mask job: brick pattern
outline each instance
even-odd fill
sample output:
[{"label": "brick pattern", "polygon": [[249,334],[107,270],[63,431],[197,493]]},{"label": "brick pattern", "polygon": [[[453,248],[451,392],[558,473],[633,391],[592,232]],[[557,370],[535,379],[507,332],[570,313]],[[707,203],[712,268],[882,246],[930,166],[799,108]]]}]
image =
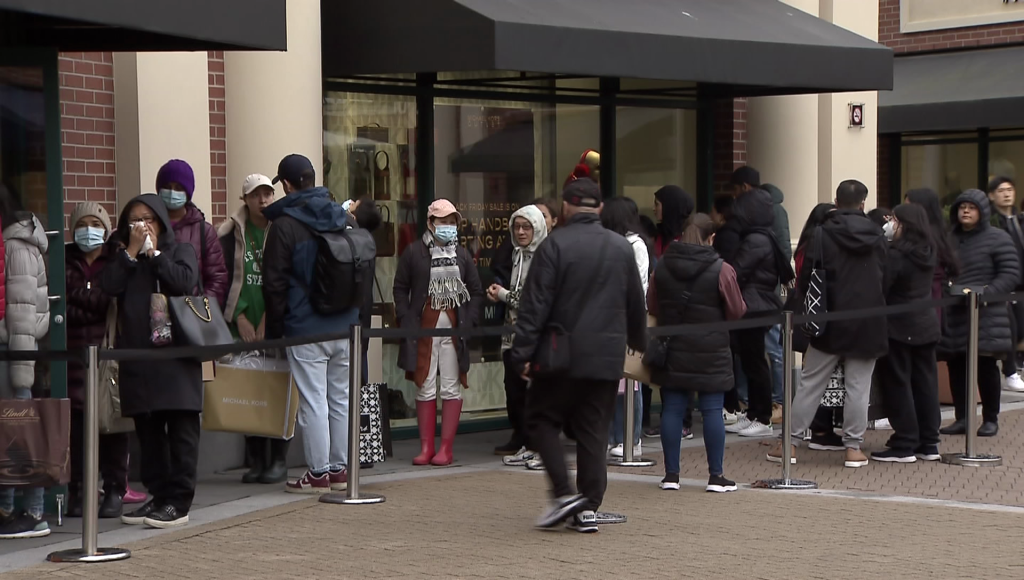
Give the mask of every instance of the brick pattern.
[{"label": "brick pattern", "polygon": [[[62,53],[58,60],[60,81],[61,133],[63,168],[64,212],[66,222],[77,203],[88,200],[102,203],[113,218],[116,214],[114,107],[113,66],[112,53]],[[71,224],[66,224],[65,239],[70,239]]]},{"label": "brick pattern", "polygon": [[951,50],[980,47],[990,47],[998,45],[1024,43],[1024,22],[1001,23],[993,25],[939,30],[904,34],[900,32],[900,0],[880,0],[879,9],[879,42],[893,49],[897,54],[904,53]]},{"label": "brick pattern", "polygon": [[734,169],[745,164],[747,160],[746,142],[747,138],[747,99],[735,99],[716,101],[714,112],[714,135],[713,156],[714,190],[716,195],[726,193],[729,180]]},{"label": "brick pattern", "polygon": [[227,175],[226,152],[226,112],[224,55],[223,51],[211,51],[208,55],[210,144],[212,215],[207,218],[216,226],[227,218]]}]

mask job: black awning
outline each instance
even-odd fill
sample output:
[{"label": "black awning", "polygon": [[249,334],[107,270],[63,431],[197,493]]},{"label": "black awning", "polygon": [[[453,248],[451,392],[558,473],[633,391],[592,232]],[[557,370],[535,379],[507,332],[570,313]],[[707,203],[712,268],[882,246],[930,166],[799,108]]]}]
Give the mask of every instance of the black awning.
[{"label": "black awning", "polygon": [[698,82],[706,93],[735,94],[786,94],[891,89],[893,52],[886,47],[775,0],[515,0],[433,0],[425,3],[402,0],[338,0],[322,3],[323,74],[329,78],[355,75],[496,70]]},{"label": "black awning", "polygon": [[62,51],[135,51],[238,50],[287,50],[286,0],[0,0],[0,47],[55,47]]},{"label": "black awning", "polygon": [[879,133],[931,131],[972,130],[980,128],[1007,128],[1024,126],[1024,47],[1003,48],[896,58],[894,66],[894,87],[892,92],[879,92]]}]

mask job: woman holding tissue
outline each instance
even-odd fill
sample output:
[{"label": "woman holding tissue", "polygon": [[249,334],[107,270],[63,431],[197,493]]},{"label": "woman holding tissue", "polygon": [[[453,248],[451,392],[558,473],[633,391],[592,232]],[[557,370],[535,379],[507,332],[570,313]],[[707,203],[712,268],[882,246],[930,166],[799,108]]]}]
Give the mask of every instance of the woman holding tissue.
[{"label": "woman holding tissue", "polygon": [[[144,524],[158,529],[186,525],[195,490],[203,396],[201,363],[193,358],[143,361],[121,361],[119,370],[123,414],[134,419],[141,450],[141,478],[153,499],[142,507],[121,516],[125,524]],[[176,243],[170,219],[163,201],[156,194],[143,194],[130,201],[124,208],[108,243],[110,259],[101,276],[101,289],[119,302],[117,347],[132,349],[157,348],[169,343],[171,328],[163,325],[169,316],[164,297],[188,295],[198,284],[199,274],[195,251],[191,245]]]}]

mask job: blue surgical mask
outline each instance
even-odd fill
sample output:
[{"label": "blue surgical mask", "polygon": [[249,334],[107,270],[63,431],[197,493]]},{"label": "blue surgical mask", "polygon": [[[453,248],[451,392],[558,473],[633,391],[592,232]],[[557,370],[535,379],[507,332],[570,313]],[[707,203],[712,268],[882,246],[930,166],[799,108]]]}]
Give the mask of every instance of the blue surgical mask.
[{"label": "blue surgical mask", "polygon": [[442,242],[446,244],[458,239],[458,227],[455,225],[437,225],[435,228],[435,237]]},{"label": "blue surgical mask", "polygon": [[168,209],[175,210],[184,207],[188,200],[185,192],[176,191],[168,189],[161,189],[159,192],[161,198]]},{"label": "blue surgical mask", "polygon": [[102,228],[88,227],[77,228],[74,232],[74,240],[77,246],[84,252],[90,252],[100,247],[104,242],[106,230]]}]

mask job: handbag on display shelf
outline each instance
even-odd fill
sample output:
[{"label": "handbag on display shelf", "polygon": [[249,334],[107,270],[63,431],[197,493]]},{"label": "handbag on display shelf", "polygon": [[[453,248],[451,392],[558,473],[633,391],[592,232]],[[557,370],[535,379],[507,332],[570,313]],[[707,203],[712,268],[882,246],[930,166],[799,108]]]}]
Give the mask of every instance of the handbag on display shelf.
[{"label": "handbag on display shelf", "polygon": [[349,197],[352,199],[359,199],[369,194],[370,188],[370,156],[368,151],[353,145],[349,152],[349,167],[351,183]]},{"label": "handbag on display shelf", "polygon": [[371,314],[381,316],[384,328],[397,328],[397,320],[395,306],[393,302],[386,302],[384,298],[376,275],[374,275],[374,284],[378,294],[380,301],[373,303]]},{"label": "handbag on display shelf", "polygon": [[68,483],[70,478],[70,399],[0,399],[0,486],[15,487],[52,487]]},{"label": "handbag on display shelf", "polygon": [[404,200],[399,203],[402,207],[402,223],[398,226],[397,245],[397,254],[400,256],[408,246],[414,243],[420,237],[417,235],[416,214],[416,202],[411,200]]},{"label": "handbag on display shelf", "polygon": [[[100,434],[125,433],[134,431],[134,420],[122,416],[119,386],[119,365],[117,360],[100,360],[98,364],[98,391],[97,395],[99,404],[98,411],[99,430]],[[110,349],[114,348],[117,323],[117,301],[113,298],[108,309],[106,325],[106,333],[101,345],[101,349]]]},{"label": "handbag on display shelf", "polygon": [[356,132],[356,136],[358,139],[374,141],[377,143],[389,143],[389,129],[381,126],[379,123],[372,123],[366,126],[357,127]]},{"label": "handbag on display shelf", "polygon": [[381,212],[382,220],[380,226],[373,232],[373,236],[376,247],[376,257],[391,257],[395,256],[396,250],[396,240],[395,225],[392,220],[391,210],[387,205],[381,204],[377,204]]},{"label": "handbag on display shelf", "polygon": [[373,169],[374,179],[374,199],[378,201],[387,201],[391,199],[390,186],[390,156],[385,150],[378,150],[374,155],[374,165]]}]

